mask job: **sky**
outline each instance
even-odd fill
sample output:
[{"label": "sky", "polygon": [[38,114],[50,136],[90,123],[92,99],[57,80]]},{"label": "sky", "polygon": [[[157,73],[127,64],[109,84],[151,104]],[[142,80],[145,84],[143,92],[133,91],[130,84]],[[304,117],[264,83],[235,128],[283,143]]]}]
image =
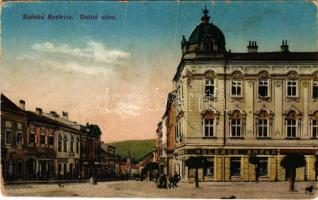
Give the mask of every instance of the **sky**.
[{"label": "sky", "polygon": [[[88,122],[98,124],[103,132],[102,139],[106,142],[134,139],[144,139],[155,138],[156,127],[164,112],[167,94],[173,90],[172,79],[181,58],[180,42],[183,34],[188,38],[195,26],[199,24],[204,6],[208,7],[211,21],[221,29],[225,36],[227,48],[234,52],[246,52],[246,47],[249,40],[258,41],[259,51],[279,51],[282,40],[288,40],[291,51],[318,51],[317,32],[317,4],[307,1],[234,1],[174,2],[85,2],[80,2],[14,2],[4,3],[1,13],[1,48],[0,91],[15,102],[25,99],[27,111],[40,107],[45,112],[55,111],[59,113],[67,111],[71,120],[84,124]],[[71,16],[73,20],[47,20],[48,14]],[[33,15],[43,15],[45,19],[30,20],[23,19],[23,15]],[[98,15],[98,20],[80,20],[80,15]],[[102,20],[101,16],[112,16],[111,19]]]}]

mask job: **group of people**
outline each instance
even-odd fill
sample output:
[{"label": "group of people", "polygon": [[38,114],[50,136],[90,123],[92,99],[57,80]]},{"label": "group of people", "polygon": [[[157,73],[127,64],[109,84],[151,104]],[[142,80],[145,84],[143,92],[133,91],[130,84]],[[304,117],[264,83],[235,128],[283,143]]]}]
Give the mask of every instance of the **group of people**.
[{"label": "group of people", "polygon": [[171,173],[168,177],[164,174],[161,174],[158,179],[157,187],[160,188],[172,188],[177,187],[177,186],[178,181],[179,183],[180,177],[176,172],[172,177]]}]

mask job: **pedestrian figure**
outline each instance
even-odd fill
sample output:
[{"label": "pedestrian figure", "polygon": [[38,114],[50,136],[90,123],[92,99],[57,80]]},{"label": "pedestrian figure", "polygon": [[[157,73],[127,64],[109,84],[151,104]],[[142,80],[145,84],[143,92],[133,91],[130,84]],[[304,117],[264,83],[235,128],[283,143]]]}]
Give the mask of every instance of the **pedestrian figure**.
[{"label": "pedestrian figure", "polygon": [[177,184],[179,180],[180,179],[178,174],[176,172],[173,177],[173,179],[174,187],[178,187]]},{"label": "pedestrian figure", "polygon": [[171,173],[168,178],[169,182],[169,188],[174,187],[174,183],[173,178],[171,175]]}]

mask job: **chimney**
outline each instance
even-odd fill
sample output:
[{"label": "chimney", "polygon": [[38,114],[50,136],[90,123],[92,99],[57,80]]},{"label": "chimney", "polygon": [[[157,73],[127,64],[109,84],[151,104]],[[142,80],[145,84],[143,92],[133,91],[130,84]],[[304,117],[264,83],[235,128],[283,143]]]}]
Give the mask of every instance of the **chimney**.
[{"label": "chimney", "polygon": [[19,103],[19,105],[20,109],[25,110],[25,101],[24,100],[20,100]]},{"label": "chimney", "polygon": [[50,116],[55,117],[57,117],[57,113],[54,111],[50,111],[49,115],[50,113]]},{"label": "chimney", "polygon": [[63,118],[68,120],[69,119],[68,114],[69,113],[64,111],[63,110],[62,115]]},{"label": "chimney", "polygon": [[249,45],[247,46],[248,52],[249,53],[257,53],[258,48],[257,43],[256,41],[249,41]]},{"label": "chimney", "polygon": [[281,51],[284,52],[289,52],[289,45],[287,44],[287,40],[282,40],[282,45],[279,47],[281,47]]},{"label": "chimney", "polygon": [[36,114],[40,116],[42,116],[42,109],[40,108],[36,108]]}]

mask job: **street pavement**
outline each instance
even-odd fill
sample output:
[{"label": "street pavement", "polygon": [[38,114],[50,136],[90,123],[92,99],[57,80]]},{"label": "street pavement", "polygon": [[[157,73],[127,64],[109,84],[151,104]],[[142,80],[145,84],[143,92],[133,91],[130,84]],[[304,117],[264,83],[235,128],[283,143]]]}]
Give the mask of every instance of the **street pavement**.
[{"label": "street pavement", "polygon": [[[296,182],[296,192],[289,192],[289,182],[261,182],[257,183],[251,182],[210,182],[200,183],[200,187],[196,189],[194,183],[179,183],[178,188],[166,189],[158,189],[153,182],[129,181],[114,181],[112,182],[98,182],[96,186],[89,183],[70,183],[59,186],[58,184],[33,184],[11,185],[6,185],[1,187],[1,193],[6,196],[30,196],[59,197],[63,196],[68,197],[73,197],[77,196],[86,197],[116,197],[145,198],[218,198],[234,196],[241,199],[254,199],[258,198],[263,199],[313,199],[318,198],[318,182]],[[305,187],[310,185],[314,185],[315,189],[313,194],[305,194]]]}]

